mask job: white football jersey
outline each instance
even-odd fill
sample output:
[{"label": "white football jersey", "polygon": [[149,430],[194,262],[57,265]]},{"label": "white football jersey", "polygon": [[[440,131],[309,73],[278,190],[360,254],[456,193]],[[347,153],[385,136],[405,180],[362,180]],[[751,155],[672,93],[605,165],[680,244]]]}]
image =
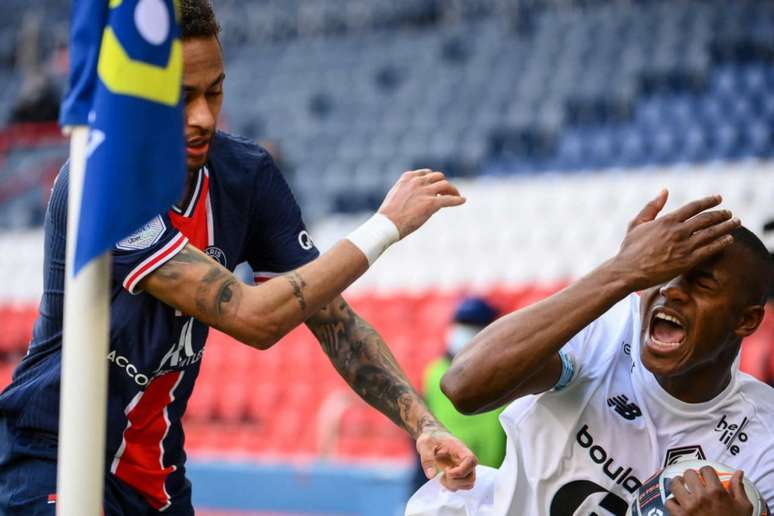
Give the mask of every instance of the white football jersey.
[{"label": "white football jersey", "polygon": [[479,467],[476,488],[472,491],[451,493],[443,488],[437,479],[430,481],[413,496],[407,507],[406,515],[436,515],[589,516],[624,515],[633,495],[646,479],[665,465],[684,459],[708,459],[740,469],[753,481],[770,505],[774,500],[774,389],[735,369],[731,382],[717,397],[704,403],[688,404],[675,399],[664,390],[639,360],[640,332],[639,296],[633,294],[620,302],[574,337],[563,349],[575,364],[574,376],[565,388],[516,400],[499,416],[508,438],[505,461],[499,470]]}]

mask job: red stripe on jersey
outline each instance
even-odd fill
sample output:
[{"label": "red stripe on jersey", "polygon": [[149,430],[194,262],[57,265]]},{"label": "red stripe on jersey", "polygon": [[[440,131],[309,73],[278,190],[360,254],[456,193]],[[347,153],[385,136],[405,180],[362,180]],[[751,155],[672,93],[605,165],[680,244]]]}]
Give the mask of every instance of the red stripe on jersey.
[{"label": "red stripe on jersey", "polygon": [[47,503],[50,504],[55,504],[57,500],[57,494],[55,493],[48,495]]},{"label": "red stripe on jersey", "polygon": [[168,214],[174,227],[184,234],[194,246],[203,251],[209,246],[209,234],[207,220],[207,200],[209,192],[209,176],[200,172],[201,183],[198,189],[198,198],[192,200],[188,207],[194,206],[193,212],[189,216],[170,210]]},{"label": "red stripe on jersey", "polygon": [[123,441],[112,463],[111,470],[117,477],[139,492],[148,503],[156,510],[165,510],[170,504],[170,498],[166,490],[165,483],[168,476],[177,469],[175,465],[164,467],[164,450],[163,441],[167,434],[170,426],[167,410],[174,399],[174,391],[182,378],[184,372],[176,371],[156,377],[139,396],[132,401],[127,408],[127,426],[123,435]]},{"label": "red stripe on jersey", "polygon": [[180,251],[188,243],[188,239],[183,235],[179,233],[158,251],[142,262],[129,273],[124,280],[123,285],[125,289],[134,294],[137,284],[146,276],[165,263]]},{"label": "red stripe on jersey", "polygon": [[271,272],[254,272],[254,281],[257,285],[257,283],[262,283],[271,279],[279,276],[283,273]]}]

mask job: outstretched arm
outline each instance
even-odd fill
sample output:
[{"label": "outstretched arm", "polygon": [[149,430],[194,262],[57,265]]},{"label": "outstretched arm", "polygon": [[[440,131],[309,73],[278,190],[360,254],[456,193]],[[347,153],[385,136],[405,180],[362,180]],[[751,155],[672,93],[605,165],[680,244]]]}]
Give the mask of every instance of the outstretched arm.
[{"label": "outstretched arm", "polygon": [[559,378],[562,366],[558,352],[569,340],[628,294],[672,279],[729,245],[734,239],[727,234],[740,224],[727,210],[706,211],[722,202],[719,196],[710,197],[690,203],[664,216],[656,218],[666,202],[667,195],[665,191],[644,208],[632,222],[618,254],[572,285],[544,300],[499,319],[480,333],[455,359],[442,380],[442,388],[459,410],[468,413],[486,411],[522,396],[547,390],[554,386]]},{"label": "outstretched arm", "polygon": [[[368,269],[369,262],[364,250],[346,238],[314,261],[294,271],[256,286],[247,286],[238,281],[233,274],[190,244],[163,265],[143,279],[139,287],[169,305],[249,345],[262,349],[266,349],[334,298]],[[423,170],[405,173],[388,194],[379,210],[397,229],[396,237],[403,238],[419,227],[441,208],[465,203],[456,188],[447,181],[442,173]],[[377,238],[364,239],[375,247],[390,245]],[[373,236],[366,231],[366,237]]]},{"label": "outstretched arm", "polygon": [[307,325],[315,335],[337,371],[363,399],[409,433],[417,442],[417,448],[421,456],[423,468],[429,477],[434,475],[436,468],[445,470],[444,484],[453,489],[472,487],[476,462],[474,455],[459,441],[448,433],[430,413],[425,404],[408,381],[393,355],[378,333],[350,307],[341,296],[307,320]]}]

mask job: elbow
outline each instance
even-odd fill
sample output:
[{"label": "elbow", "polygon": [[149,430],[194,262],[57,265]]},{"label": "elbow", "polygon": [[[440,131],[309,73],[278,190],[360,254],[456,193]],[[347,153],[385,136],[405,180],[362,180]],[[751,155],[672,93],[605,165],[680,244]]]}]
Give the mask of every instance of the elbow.
[{"label": "elbow", "polygon": [[279,339],[274,339],[261,336],[255,337],[248,337],[240,339],[240,341],[249,346],[259,350],[266,350],[270,349],[273,345],[277,343]]},{"label": "elbow", "polygon": [[482,408],[481,404],[476,401],[474,395],[476,390],[465,381],[460,372],[452,366],[443,376],[441,380],[441,390],[447,397],[458,411],[463,414],[468,415],[479,413]]},{"label": "elbow", "polygon": [[261,318],[257,320],[246,321],[241,332],[237,335],[231,335],[245,344],[259,350],[267,350],[274,346],[289,331],[270,318]]}]

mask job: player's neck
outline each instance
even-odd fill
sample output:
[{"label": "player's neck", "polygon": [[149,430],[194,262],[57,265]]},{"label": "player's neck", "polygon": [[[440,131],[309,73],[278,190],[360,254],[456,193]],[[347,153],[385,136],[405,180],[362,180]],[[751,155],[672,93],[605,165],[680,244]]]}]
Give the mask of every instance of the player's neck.
[{"label": "player's neck", "polygon": [[194,192],[197,177],[198,169],[194,170],[188,170],[187,172],[186,185],[185,192],[183,196],[177,204],[180,207],[184,207],[188,205]]},{"label": "player's neck", "polygon": [[712,364],[699,369],[695,369],[685,374],[674,376],[655,376],[660,386],[673,397],[685,403],[700,403],[712,400],[724,390],[730,382],[732,377],[730,364],[723,365],[717,364]]}]

